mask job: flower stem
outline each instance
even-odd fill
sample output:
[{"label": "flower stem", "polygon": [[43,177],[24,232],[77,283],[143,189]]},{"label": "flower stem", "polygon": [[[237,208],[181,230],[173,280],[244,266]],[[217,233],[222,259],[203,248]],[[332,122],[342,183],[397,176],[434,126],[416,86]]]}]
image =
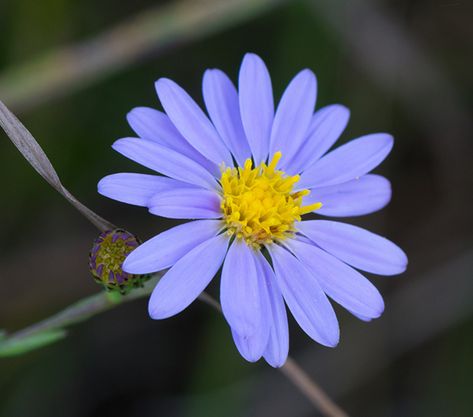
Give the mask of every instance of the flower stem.
[{"label": "flower stem", "polygon": [[135,289],[125,296],[117,292],[110,292],[104,291],[85,298],[73,304],[54,315],[46,319],[36,323],[26,328],[6,336],[0,342],[0,344],[11,343],[19,343],[23,340],[46,331],[62,329],[68,326],[82,322],[95,315],[108,310],[120,304],[144,297],[150,294],[159,279],[162,275],[162,273],[154,275],[151,279],[144,283],[143,287]]},{"label": "flower stem", "polygon": [[[0,357],[2,345],[18,344],[44,332],[62,330],[66,327],[86,320],[95,315],[108,310],[120,304],[144,297],[150,294],[157,282],[164,273],[154,275],[149,281],[145,282],[143,287],[134,290],[125,296],[115,292],[101,292],[78,301],[60,312],[46,319],[10,335],[5,335],[0,341]],[[328,396],[304,370],[297,363],[293,358],[288,357],[287,362],[280,370],[311,403],[326,417],[349,417],[338,405],[336,405]],[[214,298],[205,292],[199,296],[199,300],[207,304],[221,314],[221,306]]]},{"label": "flower stem", "polygon": [[[347,413],[338,406],[328,395],[304,370],[292,357],[288,356],[286,363],[279,369],[284,376],[295,385],[298,390],[326,417],[349,417]],[[205,292],[204,292],[199,296],[199,300],[209,305],[219,312],[222,312],[221,306],[215,299]]]},{"label": "flower stem", "polygon": [[337,405],[327,394],[304,370],[293,358],[288,357],[287,361],[280,369],[283,374],[296,386],[317,409],[326,417],[348,417],[348,414]]}]

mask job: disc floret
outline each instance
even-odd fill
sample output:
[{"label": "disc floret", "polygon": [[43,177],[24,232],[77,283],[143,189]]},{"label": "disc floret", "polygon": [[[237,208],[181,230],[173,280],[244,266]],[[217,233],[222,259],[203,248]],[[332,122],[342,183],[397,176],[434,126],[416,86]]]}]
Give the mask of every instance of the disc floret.
[{"label": "disc floret", "polygon": [[295,185],[300,179],[299,175],[286,175],[284,171],[275,168],[282,155],[277,151],[269,164],[263,163],[253,168],[253,163],[251,159],[246,160],[243,167],[223,169],[220,181],[222,188],[222,198],[221,207],[227,233],[245,241],[253,247],[258,248],[262,245],[285,239],[294,235],[296,230],[295,223],[301,220],[302,215],[317,210],[323,205],[319,203],[303,206],[302,201],[303,197],[309,194],[309,190],[293,191]]}]

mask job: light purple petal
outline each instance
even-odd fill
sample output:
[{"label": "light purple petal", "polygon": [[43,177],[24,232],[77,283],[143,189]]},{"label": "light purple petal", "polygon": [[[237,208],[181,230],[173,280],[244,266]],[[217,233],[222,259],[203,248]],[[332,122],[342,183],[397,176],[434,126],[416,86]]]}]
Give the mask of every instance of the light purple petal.
[{"label": "light purple petal", "polygon": [[239,100],[242,122],[247,139],[253,155],[255,164],[257,165],[268,157],[271,130],[274,116],[274,102],[271,81],[269,73],[264,63],[260,57],[251,53],[247,53],[244,57],[240,70],[239,77]]},{"label": "light purple petal", "polygon": [[317,214],[328,216],[337,217],[359,216],[371,213],[381,209],[387,205],[391,198],[391,184],[387,179],[381,176],[372,174],[368,174],[356,179],[342,184],[312,189],[310,194],[302,199],[305,205],[311,204],[317,202],[322,202],[322,208],[317,210]]},{"label": "light purple petal", "polygon": [[[246,360],[250,362],[255,362],[261,358],[264,345],[261,349],[261,343],[262,339],[259,332],[257,330],[253,335],[242,337],[232,329],[231,330],[232,336],[236,347],[241,356]],[[267,345],[267,338],[265,342]]]},{"label": "light purple petal", "polygon": [[312,221],[304,221],[298,224],[299,231],[325,250],[345,262],[361,270],[382,275],[395,275],[404,272],[407,266],[407,256],[399,247],[387,239],[363,229],[352,225],[326,220],[314,220]]},{"label": "light purple petal", "polygon": [[234,156],[239,165],[243,166],[246,159],[251,158],[251,151],[248,144],[243,127],[240,114],[238,93],[235,87],[226,74],[217,69],[213,69],[205,71],[203,81],[203,95],[207,110],[215,127],[228,148]]},{"label": "light purple petal", "polygon": [[186,139],[180,134],[166,114],[154,109],[146,107],[137,107],[128,113],[127,120],[134,131],[142,138],[153,141],[171,149],[188,157],[200,165],[204,167],[215,176],[219,176],[220,171],[217,165],[206,158],[188,143]]},{"label": "light purple petal", "polygon": [[305,171],[304,171],[298,184],[298,189],[319,187],[333,185],[343,183],[357,178],[369,172],[377,166],[384,160],[391,150],[393,145],[393,140],[392,136],[382,133],[363,136],[339,147],[322,158]]},{"label": "light purple petal", "polygon": [[277,284],[292,314],[302,329],[313,339],[323,345],[331,347],[336,346],[339,340],[339,329],[338,322],[333,309],[317,280],[301,262],[287,250],[275,244],[271,244],[266,246],[270,253],[273,263]]},{"label": "light purple petal", "polygon": [[169,134],[162,134],[164,123],[164,131],[168,129],[168,124],[169,120],[163,123],[163,120],[168,117],[163,113],[148,107],[135,107],[127,115],[127,120],[130,126],[137,135],[142,138],[153,141],[163,146],[165,146],[175,150],[174,145],[174,140],[169,140]]},{"label": "light purple petal", "polygon": [[[270,302],[266,276],[266,272],[260,261],[259,256],[262,256],[260,252],[252,251],[257,272],[256,277],[258,284],[258,288],[260,296],[260,303],[262,311],[261,318],[257,329],[251,336],[242,336],[232,329],[232,334],[237,348],[242,356],[248,361],[253,362],[259,360],[267,348],[271,329],[273,321],[272,316],[271,306]],[[280,293],[278,297],[282,298]]]},{"label": "light purple petal", "polygon": [[148,308],[151,318],[156,319],[162,319],[170,317],[180,312],[193,302],[208,285],[219,269],[225,257],[228,245],[228,236],[221,234],[202,243],[193,249],[180,259],[174,265],[161,279],[156,286],[150,298]]},{"label": "light purple petal", "polygon": [[299,173],[303,171],[313,164],[333,146],[340,136],[348,123],[350,112],[345,106],[336,104],[324,107],[317,111],[313,116],[306,137],[288,165],[288,172],[293,173]]},{"label": "light purple petal", "polygon": [[263,310],[261,303],[261,296],[258,283],[257,271],[252,251],[247,244],[237,239],[231,246],[226,257],[222,271],[220,294],[220,299],[224,316],[232,329],[242,337],[247,337],[252,335],[259,329],[262,318]]},{"label": "light purple petal", "polygon": [[373,320],[373,318],[364,316],[356,313],[352,311],[348,310],[350,313],[359,319],[366,322],[369,322]]},{"label": "light purple petal", "polygon": [[286,169],[291,158],[295,155],[306,135],[313,113],[315,105],[317,84],[315,76],[310,70],[306,69],[298,73],[292,80],[284,92],[277,108],[272,127],[270,143],[270,150],[269,155],[270,159],[279,150],[282,154],[280,165],[281,169]]},{"label": "light purple petal", "polygon": [[356,271],[333,256],[313,245],[293,239],[287,241],[287,245],[290,249],[311,272],[313,276],[315,276],[323,290],[328,296],[354,314],[367,318],[376,318],[380,316],[384,309],[384,303],[382,298],[378,291],[366,278]]},{"label": "light purple petal", "polygon": [[192,187],[191,185],[177,180],[161,176],[135,173],[117,173],[105,177],[100,180],[98,184],[98,192],[107,197],[122,202],[139,206],[147,206],[148,200],[155,194],[167,190]]},{"label": "light purple petal", "polygon": [[222,217],[222,212],[220,208],[220,198],[217,192],[195,188],[180,188],[182,189],[169,190],[155,194],[148,202],[149,211],[153,214],[168,218],[185,219],[214,219]]},{"label": "light purple petal", "polygon": [[138,274],[154,273],[170,267],[189,252],[197,246],[215,236],[221,228],[221,221],[217,220],[200,220],[187,223],[177,226],[165,231],[143,243],[128,255],[123,264],[123,270],[129,273]]},{"label": "light purple petal", "polygon": [[289,349],[289,334],[287,316],[286,310],[281,292],[277,286],[274,272],[268,262],[260,252],[257,252],[257,264],[261,269],[262,276],[264,276],[267,290],[268,291],[271,317],[271,326],[268,343],[264,355],[265,360],[273,367],[280,367],[286,362]]},{"label": "light purple petal", "polygon": [[[153,141],[176,151],[180,152],[181,147],[187,146],[190,147],[189,144],[177,130],[167,115],[164,113],[155,109],[147,107],[136,107],[127,114],[127,121],[136,134],[141,138]],[[194,153],[198,155],[198,153],[194,148]]]},{"label": "light purple petal", "polygon": [[161,103],[167,114],[175,126],[188,142],[203,155],[208,159],[219,165],[223,162],[228,166],[233,166],[231,155],[212,124],[205,114],[195,102],[181,87],[171,80],[162,78],[156,82],[156,89]]},{"label": "light purple petal", "polygon": [[204,187],[213,190],[217,188],[217,183],[214,177],[205,169],[197,163],[187,157],[168,148],[149,140],[134,138],[124,138],[116,141],[112,146],[113,149],[128,158],[142,165],[155,171],[184,182]]}]

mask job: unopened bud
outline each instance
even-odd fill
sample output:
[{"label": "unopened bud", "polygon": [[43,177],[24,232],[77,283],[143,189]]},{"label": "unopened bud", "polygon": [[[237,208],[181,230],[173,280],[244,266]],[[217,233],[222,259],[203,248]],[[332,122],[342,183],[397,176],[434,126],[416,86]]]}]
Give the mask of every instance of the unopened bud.
[{"label": "unopened bud", "polygon": [[119,290],[122,294],[125,293],[134,287],[141,287],[146,280],[151,276],[147,275],[140,275],[130,274],[122,270],[122,265],[127,255],[140,245],[138,238],[125,230],[117,229],[102,232],[95,241],[89,256],[89,268],[96,282],[104,286],[110,290]]}]

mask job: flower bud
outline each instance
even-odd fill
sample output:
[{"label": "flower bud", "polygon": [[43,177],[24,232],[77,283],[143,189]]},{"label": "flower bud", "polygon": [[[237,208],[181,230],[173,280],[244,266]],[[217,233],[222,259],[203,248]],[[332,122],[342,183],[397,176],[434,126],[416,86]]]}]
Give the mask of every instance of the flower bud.
[{"label": "flower bud", "polygon": [[141,287],[146,280],[149,279],[150,275],[140,275],[130,274],[122,270],[122,265],[127,255],[140,245],[139,239],[127,231],[120,229],[116,229],[103,232],[98,236],[94,243],[89,255],[89,268],[96,282],[103,285],[107,290],[118,290],[123,294],[135,287]]}]

